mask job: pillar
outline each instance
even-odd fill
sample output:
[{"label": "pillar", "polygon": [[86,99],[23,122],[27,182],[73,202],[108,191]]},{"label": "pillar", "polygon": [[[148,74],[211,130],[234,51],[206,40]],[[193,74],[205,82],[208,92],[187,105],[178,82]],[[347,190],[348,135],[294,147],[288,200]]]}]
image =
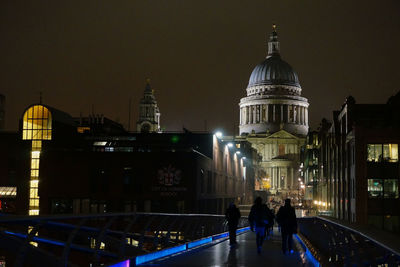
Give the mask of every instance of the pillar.
[{"label": "pillar", "polygon": [[286,105],[287,113],[287,121],[285,122],[289,123],[290,121],[290,107],[289,109],[290,105]]},{"label": "pillar", "polygon": [[283,122],[283,116],[284,118],[283,111],[283,104],[280,104],[281,113],[280,116],[280,122]]},{"label": "pillar", "polygon": [[294,188],[294,182],[295,178],[294,173],[294,168],[292,167],[290,168],[291,172],[291,178],[292,176],[291,183],[291,188]]},{"label": "pillar", "polygon": [[276,120],[275,116],[276,114],[276,106],[274,103],[272,106],[272,119],[274,123]]},{"label": "pillar", "polygon": [[308,108],[305,108],[305,122],[308,127]]},{"label": "pillar", "polygon": [[253,124],[256,123],[256,105],[253,105],[252,107],[253,117],[253,121],[252,122]]},{"label": "pillar", "polygon": [[266,104],[266,122],[269,122],[269,116],[268,118],[269,114],[269,104]]}]

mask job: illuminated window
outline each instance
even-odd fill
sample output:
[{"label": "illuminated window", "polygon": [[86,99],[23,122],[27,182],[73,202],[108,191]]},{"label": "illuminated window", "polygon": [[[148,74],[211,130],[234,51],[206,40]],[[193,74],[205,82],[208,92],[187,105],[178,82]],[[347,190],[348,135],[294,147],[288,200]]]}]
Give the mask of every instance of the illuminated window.
[{"label": "illuminated window", "polygon": [[368,179],[368,194],[369,198],[381,198],[382,196],[385,198],[397,198],[399,197],[398,184],[398,179]]},{"label": "illuminated window", "polygon": [[382,197],[383,191],[383,180],[381,179],[368,179],[368,197],[371,198],[378,198]]},{"label": "illuminated window", "polygon": [[372,162],[380,162],[384,161],[389,162],[398,162],[398,144],[368,144],[367,146],[367,150],[368,154],[367,161]]},{"label": "illuminated window", "polygon": [[367,161],[372,162],[376,162],[381,161],[383,157],[382,156],[382,144],[368,144],[367,147],[368,156]]},{"label": "illuminated window", "polygon": [[47,108],[41,105],[34,105],[27,110],[24,114],[23,119],[23,140],[51,140],[52,124],[51,114]]},{"label": "illuminated window", "polygon": [[393,162],[397,162],[398,160],[398,144],[384,144],[383,147],[383,160],[386,161]]},{"label": "illuminated window", "polygon": [[32,140],[31,160],[31,164],[29,196],[29,215],[39,215],[39,193],[38,195],[40,156],[42,145],[42,140],[51,140],[52,136],[52,117],[50,112],[47,108],[42,105],[35,105],[26,110],[23,116],[23,125],[22,140]]}]

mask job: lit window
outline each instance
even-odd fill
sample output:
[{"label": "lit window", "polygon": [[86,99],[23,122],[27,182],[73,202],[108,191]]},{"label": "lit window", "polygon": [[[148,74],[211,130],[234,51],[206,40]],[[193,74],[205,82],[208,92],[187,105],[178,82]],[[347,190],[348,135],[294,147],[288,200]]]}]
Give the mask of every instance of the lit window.
[{"label": "lit window", "polygon": [[376,162],[381,161],[383,157],[382,156],[382,144],[368,144],[367,146],[368,156],[367,161],[372,162]]},{"label": "lit window", "polygon": [[51,112],[47,108],[42,105],[35,105],[26,110],[23,116],[23,131],[22,136],[23,140],[32,140],[31,161],[30,184],[29,199],[29,215],[39,215],[39,204],[38,187],[40,156],[42,145],[42,140],[51,140],[52,136],[52,119]]},{"label": "lit window", "polygon": [[398,144],[384,144],[383,147],[383,160],[386,161],[393,162],[397,162],[398,160]]},{"label": "lit window", "polygon": [[389,162],[398,162],[398,144],[368,144],[367,146],[367,150],[368,154],[367,161],[372,162],[380,162],[384,161]]},{"label": "lit window", "polygon": [[381,179],[368,179],[368,197],[371,198],[378,198],[382,197],[383,191],[383,180]]}]

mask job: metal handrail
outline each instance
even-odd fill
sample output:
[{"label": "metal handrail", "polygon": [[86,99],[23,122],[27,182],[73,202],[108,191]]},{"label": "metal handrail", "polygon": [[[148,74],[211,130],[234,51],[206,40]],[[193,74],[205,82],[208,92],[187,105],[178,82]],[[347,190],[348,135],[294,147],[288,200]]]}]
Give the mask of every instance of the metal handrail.
[{"label": "metal handrail", "polygon": [[[7,242],[9,238],[21,240],[20,250],[11,250],[7,252],[14,255],[15,263],[20,265],[27,261],[27,256],[31,257],[36,250],[41,250],[47,247],[62,247],[61,254],[51,256],[58,261],[58,266],[70,266],[76,253],[85,254],[85,261],[94,265],[107,264],[108,259],[114,261],[121,258],[132,257],[162,248],[166,248],[207,236],[218,234],[227,231],[225,216],[212,214],[183,214],[134,212],[130,213],[63,215],[37,216],[8,216],[0,217],[0,235],[5,238],[0,238],[0,249],[7,250]],[[239,227],[248,226],[247,218],[242,217],[239,222]],[[37,267],[43,264],[44,256],[36,259]],[[135,246],[127,243],[127,239],[137,242]],[[39,243],[38,247],[31,246],[30,242]],[[28,227],[31,227],[31,231],[28,235]],[[93,242],[94,246],[90,247]]]},{"label": "metal handrail", "polygon": [[302,218],[297,218],[298,222],[300,233],[309,243],[312,247],[311,249],[316,255],[323,266],[339,266],[366,265],[375,266],[385,264],[396,266],[400,265],[400,254],[384,245],[378,242],[372,238],[356,230],[336,222],[320,217],[306,217]]}]

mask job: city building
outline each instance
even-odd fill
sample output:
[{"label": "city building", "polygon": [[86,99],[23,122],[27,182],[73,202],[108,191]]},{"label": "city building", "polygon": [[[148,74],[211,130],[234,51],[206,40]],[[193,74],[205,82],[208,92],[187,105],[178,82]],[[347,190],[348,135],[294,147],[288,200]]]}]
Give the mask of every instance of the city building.
[{"label": "city building", "polygon": [[150,81],[148,78],[145,88],[144,92],[144,96],[141,100],[139,106],[139,117],[137,123],[137,131],[145,133],[152,132],[161,132],[160,121],[160,116],[161,114],[154,95],[154,91],[150,85]]},{"label": "city building", "polygon": [[121,212],[138,211],[184,213],[209,213],[222,214],[230,203],[249,204],[253,202],[254,186],[254,167],[258,161],[258,154],[246,140],[223,140],[210,133],[195,133],[188,131],[181,133],[128,133],[121,125],[106,118],[102,114],[75,118],[64,112],[43,104],[35,104],[25,109],[20,122],[20,131],[2,139],[0,143],[5,149],[0,152],[0,157],[9,158],[14,156],[15,160],[4,159],[0,167],[0,187],[14,187],[16,194],[15,208],[13,213],[34,215],[43,214]]},{"label": "city building", "polygon": [[319,157],[317,167],[320,171],[311,179],[314,183],[313,203],[320,210],[327,210],[328,214],[336,218],[356,223],[373,225],[379,228],[395,232],[400,232],[400,218],[399,179],[400,175],[398,146],[400,142],[400,92],[394,96],[390,97],[386,104],[356,104],[355,99],[351,96],[347,98],[340,110],[333,112],[332,124],[329,128],[321,127],[319,133],[321,144],[317,147]]},{"label": "city building", "polygon": [[240,120],[239,131],[241,138],[249,141],[262,157],[261,168],[262,170],[257,178],[261,187],[274,195],[280,195],[284,197],[296,197],[300,185],[298,179],[299,175],[300,151],[308,131],[308,100],[301,96],[301,88],[297,74],[290,65],[281,58],[280,51],[280,45],[275,25],[273,25],[273,32],[269,35],[267,58],[256,66],[251,74],[247,88],[247,96],[240,100]]}]

